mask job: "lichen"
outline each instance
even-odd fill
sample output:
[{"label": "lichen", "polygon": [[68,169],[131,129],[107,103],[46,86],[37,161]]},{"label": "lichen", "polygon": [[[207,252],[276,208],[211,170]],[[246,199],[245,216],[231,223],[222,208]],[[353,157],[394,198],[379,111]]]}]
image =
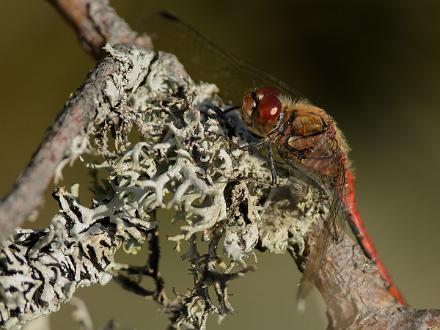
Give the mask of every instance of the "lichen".
[{"label": "lichen", "polygon": [[[0,324],[9,329],[18,328],[28,320],[56,311],[61,304],[69,300],[77,288],[98,283],[104,285],[114,277],[122,282],[124,268],[114,260],[114,253],[122,246],[127,253],[136,253],[161,220],[152,216],[158,208],[175,208],[180,234],[171,238],[178,246],[183,239],[189,242],[189,248],[182,255],[189,262],[194,280],[194,288],[178,294],[174,299],[166,298],[157,271],[144,274],[155,277],[160,288],[156,293],[139,289],[137,293],[152,294],[169,317],[175,328],[204,329],[209,314],[216,314],[221,318],[233,310],[228,297],[228,283],[255,268],[246,261],[258,246],[278,254],[290,250],[300,254],[305,247],[304,237],[312,222],[320,220],[325,211],[321,195],[312,188],[291,179],[280,169],[278,187],[272,187],[269,170],[264,156],[237,149],[236,144],[246,144],[250,138],[236,113],[220,116],[208,108],[208,103],[219,101],[216,85],[204,83],[196,84],[187,75],[174,57],[164,53],[155,53],[129,48],[117,49],[107,46],[107,51],[121,63],[121,74],[111,77],[105,87],[108,103],[97,105],[95,121],[83,135],[74,140],[64,162],[57,169],[57,178],[61,177],[62,166],[80,157],[84,157],[84,164],[95,171],[106,173],[106,180],[94,186],[95,195],[91,207],[79,203],[76,186],[70,191],[61,187],[53,194],[61,206],[49,228],[41,230],[18,229],[0,251]],[[201,255],[201,244],[208,245],[208,252]],[[208,288],[214,288],[216,304]]]}]

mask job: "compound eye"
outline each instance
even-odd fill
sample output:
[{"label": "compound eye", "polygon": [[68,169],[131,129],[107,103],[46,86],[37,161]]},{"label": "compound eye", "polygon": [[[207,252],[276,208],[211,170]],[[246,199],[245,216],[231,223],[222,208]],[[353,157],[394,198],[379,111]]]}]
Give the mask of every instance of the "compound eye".
[{"label": "compound eye", "polygon": [[265,94],[263,98],[258,102],[258,112],[260,117],[262,121],[267,122],[272,122],[276,120],[277,120],[280,115],[282,109],[282,105],[277,95],[271,94]]},{"label": "compound eye", "polygon": [[261,101],[264,97],[269,96],[273,96],[277,97],[280,95],[280,91],[276,88],[274,87],[262,87],[264,88],[260,88],[255,91],[256,99],[259,101]]}]

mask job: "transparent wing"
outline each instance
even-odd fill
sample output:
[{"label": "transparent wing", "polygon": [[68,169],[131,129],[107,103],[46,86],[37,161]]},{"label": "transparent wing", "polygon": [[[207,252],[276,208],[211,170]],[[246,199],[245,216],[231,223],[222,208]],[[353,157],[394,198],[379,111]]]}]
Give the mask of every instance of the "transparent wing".
[{"label": "transparent wing", "polygon": [[324,262],[324,258],[331,242],[329,231],[325,230],[321,230],[314,246],[310,251],[306,265],[298,288],[297,297],[297,307],[300,312],[303,312],[305,309],[305,299],[315,284],[318,276],[318,272]]},{"label": "transparent wing", "polygon": [[[183,63],[188,71],[194,79],[200,79],[204,81],[211,81],[220,87],[222,96],[231,99],[235,104],[240,104],[244,93],[253,88],[268,86],[276,86],[283,92],[290,95],[295,98],[304,99],[304,96],[298,91],[282,81],[276,78],[269,73],[259,69],[241,59],[219,46],[208,37],[174,14],[169,12],[158,12],[155,14],[151,14],[147,17],[142,18],[141,24],[143,29],[148,29],[150,33],[156,31],[157,38],[155,42],[161,50],[169,51],[176,54]],[[167,38],[160,38],[161,34],[167,36]],[[173,38],[168,37],[173,34]]]},{"label": "transparent wing", "polygon": [[310,153],[305,154],[299,162],[299,166],[303,167],[303,171],[310,172],[309,174],[321,189],[324,190],[329,198],[329,209],[328,216],[325,221],[325,226],[333,240],[338,241],[341,237],[344,226],[344,218],[339,214],[343,205],[343,200],[345,192],[345,170],[343,154],[333,131],[329,131],[321,134],[319,141],[315,145]]},{"label": "transparent wing", "polygon": [[308,157],[310,159],[318,154],[321,158],[322,163],[323,161],[324,176],[321,183],[330,198],[329,207],[329,215],[325,222],[325,227],[334,241],[338,241],[342,238],[344,225],[344,218],[340,213],[343,206],[343,200],[345,192],[345,169],[343,155],[340,147],[335,137],[325,135],[314,149],[313,154]]},{"label": "transparent wing", "polygon": [[286,150],[283,146],[279,145],[279,151],[286,163],[295,169],[297,173],[312,183],[316,187],[325,192],[329,199],[328,204],[329,210],[319,233],[315,233],[318,237],[315,244],[310,250],[305,268],[298,291],[298,309],[304,309],[304,299],[313,287],[316,282],[319,270],[323,264],[326,253],[332,242],[338,242],[343,236],[344,220],[340,213],[345,189],[345,172],[344,161],[341,150],[334,135],[326,132],[321,134],[319,141],[314,147],[312,151],[306,154],[300,154],[290,150]]}]

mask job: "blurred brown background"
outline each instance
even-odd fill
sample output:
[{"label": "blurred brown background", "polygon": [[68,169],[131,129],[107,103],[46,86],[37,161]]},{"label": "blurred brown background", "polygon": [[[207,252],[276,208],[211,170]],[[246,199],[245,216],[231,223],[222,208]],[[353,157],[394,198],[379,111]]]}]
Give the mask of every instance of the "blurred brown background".
[{"label": "blurred brown background", "polygon": [[[172,51],[181,56],[195,78],[209,80],[223,86],[229,81],[217,77],[215,71],[210,77],[196,70],[198,64],[208,61],[210,56],[194,55],[196,48],[183,41],[179,34],[159,24],[151,25],[150,14],[160,9],[172,10],[223,47],[294,86],[335,117],[351,145],[357,176],[357,191],[360,210],[382,257],[409,303],[415,307],[440,307],[440,246],[439,242],[440,220],[436,207],[438,200],[440,149],[438,145],[440,117],[440,3],[436,1],[334,1],[330,4],[326,0],[304,1],[196,1],[120,1],[111,1],[120,14],[133,25],[155,33],[157,49]],[[72,30],[45,1],[3,1],[0,13],[0,68],[2,73],[0,125],[0,194],[4,195],[22,170],[71,92],[79,86],[94,62],[80,47]],[[316,295],[309,299],[307,312],[303,315],[296,314],[294,306],[296,285],[299,279],[299,274],[288,256],[259,255],[258,272],[234,282],[231,291],[234,295],[231,300],[237,311],[218,326],[213,319],[209,329],[319,329],[325,326],[324,308]],[[97,328],[113,317],[127,329],[164,329],[167,322],[154,303],[125,292],[115,285],[81,289],[78,294],[87,302]],[[170,245],[165,243],[162,271],[168,283],[182,289],[191,284],[186,265],[178,263],[179,258]],[[70,316],[70,306],[63,306],[52,318],[52,329],[77,329]],[[49,199],[37,223],[26,225],[37,227],[47,226],[56,209],[55,202]],[[64,173],[68,179],[65,184],[78,181],[86,188],[88,181],[85,171],[78,166]]]}]

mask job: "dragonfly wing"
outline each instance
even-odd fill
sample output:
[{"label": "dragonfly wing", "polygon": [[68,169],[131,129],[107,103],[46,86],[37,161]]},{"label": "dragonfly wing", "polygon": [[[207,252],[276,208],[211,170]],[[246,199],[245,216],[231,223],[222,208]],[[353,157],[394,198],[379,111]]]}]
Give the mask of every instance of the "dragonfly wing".
[{"label": "dragonfly wing", "polygon": [[297,296],[297,307],[298,311],[303,312],[305,309],[305,299],[315,285],[318,276],[318,272],[322,265],[330,242],[330,238],[329,231],[322,229],[320,232],[315,244],[310,248],[310,252],[308,258],[298,289]]},{"label": "dragonfly wing", "polygon": [[304,300],[307,295],[315,284],[326,254],[332,240],[337,241],[343,236],[343,218],[339,216],[345,189],[345,175],[344,160],[342,156],[341,150],[334,135],[323,133],[311,151],[306,154],[297,152],[296,154],[295,150],[289,149],[281,144],[274,144],[279,146],[278,150],[285,163],[295,170],[294,173],[301,177],[307,182],[311,182],[314,187],[324,192],[328,197],[328,210],[324,220],[324,225],[317,228],[322,228],[318,234],[317,240],[310,246],[307,261],[298,291],[297,301],[299,310],[304,308]]},{"label": "dragonfly wing", "polygon": [[325,227],[330,233],[330,235],[335,241],[339,241],[343,234],[344,222],[344,218],[339,216],[343,203],[345,191],[345,171],[344,156],[336,138],[332,133],[325,132],[322,136],[312,150],[302,161],[303,165],[314,172],[320,186],[326,193],[329,198],[329,209],[327,218],[325,220]]}]

